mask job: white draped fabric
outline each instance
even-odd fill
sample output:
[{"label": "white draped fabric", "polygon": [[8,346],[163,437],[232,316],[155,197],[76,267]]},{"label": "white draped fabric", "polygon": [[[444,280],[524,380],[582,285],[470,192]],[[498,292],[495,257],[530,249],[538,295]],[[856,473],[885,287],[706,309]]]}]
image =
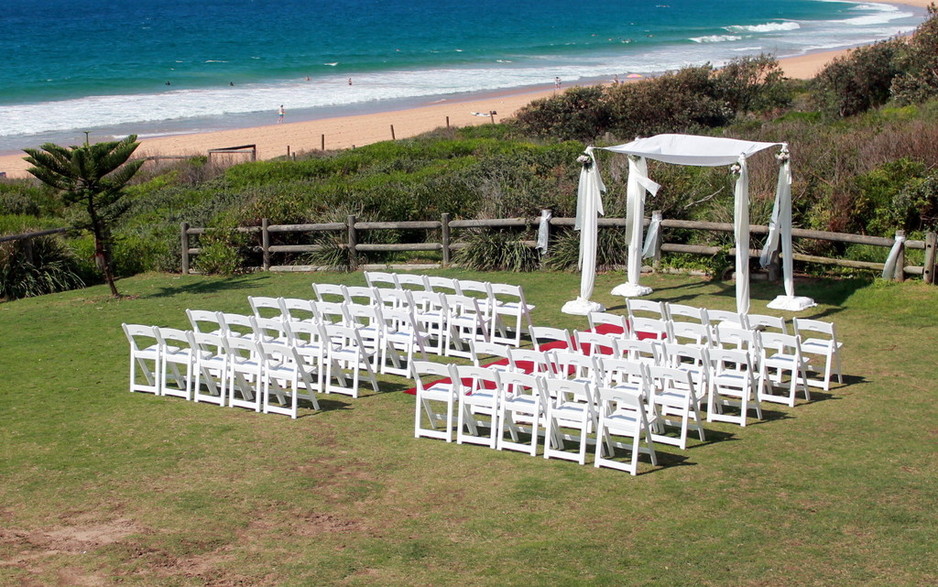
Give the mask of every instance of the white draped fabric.
[{"label": "white draped fabric", "polygon": [[893,279],[896,271],[896,267],[900,253],[906,240],[905,235],[897,234],[893,245],[887,258],[882,275],[882,279]]},{"label": "white draped fabric", "polygon": [[734,232],[736,248],[735,262],[736,266],[736,298],[737,312],[741,314],[748,314],[750,306],[749,283],[749,245],[750,239],[749,216],[749,194],[748,167],[745,155],[739,155],[737,177],[734,190]]},{"label": "white draped fabric", "polygon": [[542,255],[547,253],[549,244],[550,221],[552,217],[552,211],[549,209],[542,209],[539,221],[536,249],[540,251]]},{"label": "white draped fabric", "polygon": [[[645,191],[655,194],[659,185],[648,179],[644,160],[649,158],[668,163],[697,166],[739,165],[739,175],[734,188],[735,200],[734,229],[736,240],[736,286],[737,308],[739,312],[747,312],[749,307],[749,232],[748,157],[769,147],[780,147],[787,154],[787,145],[780,143],[757,142],[715,137],[673,134],[662,134],[603,149],[630,156],[628,190],[629,244],[628,282],[612,290],[616,295],[643,295],[651,290],[638,284],[641,265],[641,237]],[[785,156],[779,177],[774,216],[776,234],[770,234],[770,244],[776,248],[780,239],[785,263],[785,295],[778,298],[768,306],[796,310],[815,305],[810,298],[795,298],[791,265],[791,173]],[[589,300],[584,291],[591,296],[595,273],[595,240],[589,249],[581,246],[581,265],[585,271],[591,264],[588,291],[581,286],[581,298]],[[581,173],[581,184],[578,196],[578,224],[580,217],[584,178],[601,186],[598,170],[595,165]],[[586,151],[592,158],[592,147]],[[774,249],[767,254],[770,258]]]},{"label": "white draped fabric", "polygon": [[562,309],[565,314],[586,315],[594,311],[602,311],[606,308],[599,303],[590,301],[595,282],[597,245],[598,241],[598,216],[604,214],[601,196],[606,191],[593,152],[593,147],[586,147],[585,156],[589,158],[589,162],[582,165],[578,186],[577,211],[574,228],[580,232],[579,268],[581,272],[580,294],[577,299],[567,302]]},{"label": "white draped fabric", "polygon": [[662,219],[662,215],[660,211],[654,211],[652,215],[648,230],[646,236],[642,251],[642,258],[648,258],[653,257],[655,253],[655,245],[659,235]]}]

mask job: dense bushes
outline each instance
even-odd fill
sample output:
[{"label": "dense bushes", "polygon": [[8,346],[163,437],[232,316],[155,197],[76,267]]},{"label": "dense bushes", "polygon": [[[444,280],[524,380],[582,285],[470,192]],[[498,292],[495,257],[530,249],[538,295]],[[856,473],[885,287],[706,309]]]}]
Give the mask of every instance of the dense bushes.
[{"label": "dense bushes", "polygon": [[515,124],[521,132],[538,136],[585,141],[591,141],[607,133],[626,138],[669,132],[693,132],[725,125],[738,115],[747,112],[762,112],[785,106],[791,102],[791,91],[784,81],[777,62],[772,56],[738,58],[719,70],[709,65],[690,67],[637,83],[618,84],[606,87],[573,88],[559,95],[536,101],[518,113]]},{"label": "dense bushes", "polygon": [[86,284],[80,275],[81,269],[74,254],[56,237],[39,237],[31,239],[10,242],[0,245],[0,298],[13,299],[40,295],[82,287]]}]

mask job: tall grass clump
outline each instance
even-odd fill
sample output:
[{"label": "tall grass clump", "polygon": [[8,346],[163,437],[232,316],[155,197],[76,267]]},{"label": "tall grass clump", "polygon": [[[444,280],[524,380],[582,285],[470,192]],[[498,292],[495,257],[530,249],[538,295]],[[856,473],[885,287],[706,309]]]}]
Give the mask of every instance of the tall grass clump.
[{"label": "tall grass clump", "polygon": [[74,254],[59,238],[49,236],[8,242],[0,244],[0,297],[7,299],[15,299],[36,296],[83,287],[85,282],[80,275],[80,268]]},{"label": "tall grass clump", "polygon": [[481,271],[507,271],[518,272],[535,271],[540,267],[540,255],[536,250],[525,245],[519,234],[513,231],[499,230],[484,230],[475,232],[462,241],[466,246],[455,254],[455,261],[471,269]]}]

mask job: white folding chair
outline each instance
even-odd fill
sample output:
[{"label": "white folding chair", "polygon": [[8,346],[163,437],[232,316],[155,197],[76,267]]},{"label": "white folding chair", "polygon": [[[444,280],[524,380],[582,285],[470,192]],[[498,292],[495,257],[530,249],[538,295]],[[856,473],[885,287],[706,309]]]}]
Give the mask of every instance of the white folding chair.
[{"label": "white folding chair", "polygon": [[[536,457],[539,432],[546,418],[547,396],[544,377],[540,375],[527,374],[516,371],[500,372],[501,385],[498,403],[497,450],[516,450],[528,453]],[[527,433],[531,436],[528,443],[521,442],[520,434]],[[511,441],[505,438],[506,429],[510,435]]]},{"label": "white folding chair", "polygon": [[775,386],[782,386],[784,373],[789,373],[788,391],[786,395],[764,392],[759,400],[786,404],[790,407],[794,407],[797,390],[800,386],[804,394],[805,400],[810,401],[810,395],[807,384],[807,375],[806,371],[808,364],[802,353],[800,336],[789,335],[773,332],[762,332],[760,336],[761,342],[761,349],[760,362],[768,377],[774,376]]},{"label": "white folding chair", "polygon": [[[188,333],[190,346],[193,350],[195,378],[193,385],[193,401],[198,402],[204,402],[224,406],[227,399],[227,391],[228,355],[225,351],[223,339],[220,335],[190,331]],[[205,391],[201,390],[204,383]]]},{"label": "white folding chair", "polygon": [[683,304],[665,303],[665,310],[668,319],[674,322],[703,324],[709,327],[709,321],[707,313],[705,309],[700,307]]},{"label": "white folding chair", "polygon": [[[457,381],[458,376],[453,365],[421,360],[416,360],[411,363],[412,375],[415,380],[416,396],[414,438],[424,437],[442,439],[448,442],[453,442],[453,429],[458,401],[457,395],[460,386]],[[444,404],[445,412],[438,411],[433,407],[440,403]],[[426,414],[429,428],[424,426],[422,414]],[[422,378],[430,375],[432,381],[424,383]]]},{"label": "white folding chair", "polygon": [[380,303],[383,309],[413,309],[414,304],[411,292],[409,290],[395,289],[375,288],[375,292],[377,296],[376,303]]},{"label": "white folding chair", "polygon": [[250,318],[254,334],[253,338],[256,340],[271,343],[271,342],[288,343],[288,337],[284,320],[280,317],[272,318],[259,318],[255,316],[251,316]]},{"label": "white folding chair", "polygon": [[[160,395],[161,385],[159,375],[161,368],[161,358],[159,342],[156,332],[157,327],[125,323],[121,325],[130,346],[130,383],[129,388],[131,392],[142,392]],[[138,381],[137,368],[143,377],[143,381]]]},{"label": "white folding chair", "polygon": [[605,357],[600,361],[602,370],[602,387],[632,390],[644,394],[649,386],[648,364],[623,358]]},{"label": "white folding chair", "polygon": [[262,382],[261,391],[263,412],[287,415],[295,419],[298,412],[298,400],[303,399],[309,401],[314,409],[319,410],[320,406],[316,397],[317,391],[321,391],[321,375],[312,369],[298,353],[296,348],[286,344],[258,341],[257,345],[262,371]]},{"label": "white folding chair", "polygon": [[444,347],[445,355],[471,358],[471,351],[465,350],[463,342],[471,340],[489,341],[489,325],[485,313],[481,310],[477,298],[455,294],[446,296],[446,303],[449,310],[448,327],[444,334],[448,339]]},{"label": "white folding chair", "polygon": [[363,375],[370,384],[376,394],[379,390],[377,380],[373,367],[374,361],[373,353],[368,350],[357,329],[346,326],[331,324],[321,324],[322,331],[321,338],[324,344],[324,353],[326,370],[324,376],[324,392],[345,394],[357,399],[359,392],[359,382]]},{"label": "white folding chair", "polygon": [[[520,346],[522,333],[530,331],[533,324],[531,316],[531,312],[535,309],[534,305],[527,303],[521,286],[508,284],[490,283],[489,288],[493,308],[491,336],[493,341]],[[512,333],[509,337],[502,333],[506,330]]]},{"label": "white folding chair", "polygon": [[[824,363],[823,379],[809,379],[806,384],[829,391],[832,368],[836,373],[839,384],[843,382],[840,352],[842,345],[838,340],[833,322],[794,318],[793,323],[795,334],[801,336],[801,350],[807,356],[823,357]],[[820,370],[810,367],[810,371],[820,373]]]},{"label": "white folding chair", "polygon": [[[496,449],[498,424],[498,399],[501,387],[500,372],[491,369],[469,365],[456,365],[454,369],[456,377],[454,381],[459,383],[458,393],[457,444],[469,443],[486,445]],[[483,427],[488,429],[488,436],[481,433]],[[487,421],[478,416],[489,416]]]},{"label": "white folding chair", "polygon": [[637,317],[643,317],[663,320],[667,319],[667,311],[664,303],[660,301],[646,300],[635,298],[626,298],[626,302],[628,317],[630,321]]},{"label": "white folding chair", "polygon": [[[423,276],[423,282],[425,290],[446,295],[461,295],[458,280],[453,278],[438,276]],[[403,274],[398,274],[398,278],[403,287],[406,283],[402,280]]]},{"label": "white folding chair", "polygon": [[660,364],[664,366],[678,369],[689,372],[700,401],[710,388],[710,376],[712,369],[708,348],[694,345],[685,345],[665,342],[661,348],[661,357]]},{"label": "white folding chair", "polygon": [[707,320],[711,327],[712,333],[712,340],[714,344],[719,344],[719,327],[721,324],[725,327],[739,329],[745,329],[745,320],[741,314],[732,311],[705,309]]},{"label": "white folding chair", "polygon": [[[547,377],[544,381],[549,398],[547,402],[544,449],[543,453],[544,459],[555,458],[574,461],[582,465],[585,464],[587,447],[590,442],[589,434],[595,429],[597,417],[592,383],[587,381]],[[567,452],[564,441],[577,441],[577,452]]]},{"label": "white folding chair", "polygon": [[[311,371],[317,374],[316,390],[320,392],[325,392],[324,381],[326,369],[326,343],[322,340],[323,332],[320,324],[307,321],[286,321],[287,344],[293,348]],[[332,372],[340,379],[339,384],[343,386],[347,385],[342,376],[342,368],[337,368]]]},{"label": "white folding chair", "polygon": [[563,343],[565,348],[571,350],[577,350],[576,343],[568,330],[553,327],[539,326],[532,326],[530,330],[535,350],[546,350],[541,347],[547,344],[558,342]]},{"label": "white folding chair", "polygon": [[617,335],[624,338],[628,336],[629,331],[628,320],[626,316],[604,312],[590,312],[588,315],[590,330],[597,333],[602,332]]},{"label": "white folding chair", "polygon": [[[660,427],[668,426],[680,428],[679,435],[675,438],[661,432],[652,434],[653,440],[660,443],[674,445],[686,450],[688,430],[692,429],[697,430],[700,441],[705,441],[705,434],[699,409],[702,396],[699,396],[689,372],[674,368],[658,366],[649,366],[648,371],[651,383],[651,393],[649,401],[657,414]],[[671,419],[671,415],[680,419],[676,421]]]},{"label": "white folding chair", "polygon": [[233,407],[242,407],[261,412],[262,364],[258,354],[256,341],[251,338],[231,337],[222,337],[222,342],[228,358],[227,384],[228,394],[228,406]]},{"label": "white folding chair", "polygon": [[334,302],[313,300],[310,306],[315,314],[315,321],[324,324],[351,325],[351,320],[346,309],[347,304],[344,302]]},{"label": "white folding chair", "polygon": [[712,329],[707,325],[701,323],[668,321],[668,331],[666,340],[673,343],[690,345],[705,348],[711,346]]},{"label": "white folding chair", "polygon": [[[594,466],[612,468],[629,472],[632,476],[637,475],[639,454],[643,453],[648,454],[653,465],[657,466],[657,461],[652,433],[645,399],[641,393],[633,390],[602,387],[597,390],[599,409]],[[626,463],[615,459],[615,448],[630,449],[630,461]],[[614,440],[615,437],[632,438],[630,443]]]},{"label": "white folding chair", "polygon": [[449,323],[449,308],[444,294],[424,291],[412,291],[409,296],[412,302],[414,316],[422,331],[426,334],[427,338],[432,344],[431,348],[433,353],[437,355],[443,355],[452,334],[452,329]]},{"label": "white folding chair", "polygon": [[280,298],[265,296],[248,296],[248,300],[255,317],[262,318],[280,318],[283,313],[281,305]]},{"label": "white folding chair", "polygon": [[[741,426],[746,426],[749,410],[754,408],[757,419],[763,419],[753,364],[748,353],[739,350],[714,348],[707,351],[711,362],[710,385],[708,392],[707,422],[719,421],[739,424]],[[724,413],[724,407],[739,408],[739,415]]]},{"label": "white folding chair", "polygon": [[486,336],[486,340],[491,340],[493,335],[497,330],[503,340],[507,337],[504,327],[496,323],[495,304],[495,300],[489,283],[477,280],[461,279],[456,279],[460,295],[475,298],[489,330]]},{"label": "white folding chair", "polygon": [[418,352],[421,360],[426,360],[427,339],[416,320],[410,308],[383,309],[378,313],[384,324],[383,331],[384,343],[382,347],[382,354],[379,360],[382,372],[406,377],[411,372],[410,365]]},{"label": "white folding chair", "polygon": [[384,349],[386,342],[383,320],[380,307],[376,305],[365,305],[348,303],[344,308],[350,321],[348,325],[355,328],[358,332],[362,341],[372,357],[372,368],[377,372],[380,368],[381,358],[385,356]]},{"label": "white folding chair", "polygon": [[254,328],[251,320],[253,316],[238,314],[234,313],[218,312],[218,322],[221,326],[221,335],[226,338],[239,338],[249,340],[254,340]]},{"label": "white folding chair", "polygon": [[[189,341],[189,337],[185,331],[172,328],[155,327],[155,334],[159,350],[161,365],[159,371],[160,395],[182,397],[188,400],[192,400],[192,381],[194,361],[194,353]],[[175,385],[170,385],[171,381]]]}]

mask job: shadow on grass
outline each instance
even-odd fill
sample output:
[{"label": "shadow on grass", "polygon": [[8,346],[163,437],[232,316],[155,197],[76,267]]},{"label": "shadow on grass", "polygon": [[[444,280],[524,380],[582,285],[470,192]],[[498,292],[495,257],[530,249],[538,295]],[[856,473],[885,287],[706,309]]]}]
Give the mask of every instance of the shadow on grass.
[{"label": "shadow on grass", "polygon": [[213,293],[224,291],[254,289],[263,286],[258,283],[259,275],[242,275],[219,279],[204,279],[188,284],[169,287],[161,287],[155,292],[140,297],[144,299],[170,297],[181,295],[197,295]]},{"label": "shadow on grass", "polygon": [[351,405],[347,402],[334,399],[331,396],[327,397],[318,396],[317,398],[320,408],[319,410],[314,410],[312,406],[305,402],[299,407],[309,410],[298,414],[297,419],[317,416],[324,413],[350,409]]}]

